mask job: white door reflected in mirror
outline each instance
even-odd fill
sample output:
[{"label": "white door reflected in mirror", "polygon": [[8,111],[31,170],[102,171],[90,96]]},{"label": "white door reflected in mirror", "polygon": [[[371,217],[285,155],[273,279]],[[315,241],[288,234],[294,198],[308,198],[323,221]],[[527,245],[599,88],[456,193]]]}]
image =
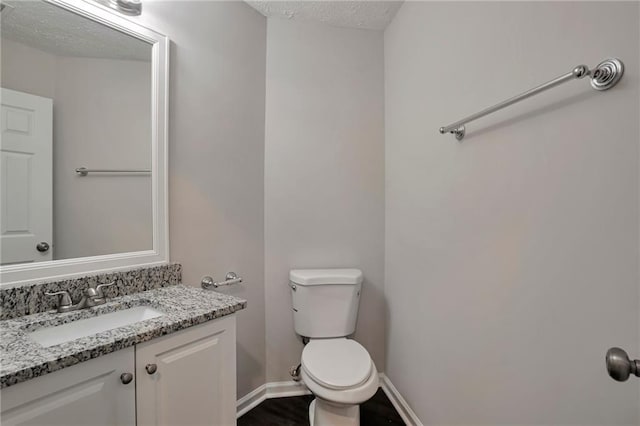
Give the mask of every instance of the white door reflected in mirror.
[{"label": "white door reflected in mirror", "polygon": [[2,255],[0,259],[2,265],[39,261],[52,260],[52,250],[49,243],[52,239],[52,99],[6,89],[1,89],[1,156],[2,184],[0,191],[2,211],[0,215],[1,230],[0,237]]}]

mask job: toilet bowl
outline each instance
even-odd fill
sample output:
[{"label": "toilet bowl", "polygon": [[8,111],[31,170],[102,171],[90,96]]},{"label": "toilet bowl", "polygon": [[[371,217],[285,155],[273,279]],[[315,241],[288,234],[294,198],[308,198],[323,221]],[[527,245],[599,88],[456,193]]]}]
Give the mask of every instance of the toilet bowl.
[{"label": "toilet bowl", "polygon": [[379,383],[377,370],[366,349],[357,342],[348,338],[312,339],[305,347],[302,354],[301,367],[301,376],[304,383],[316,398],[311,404],[309,410],[309,417],[311,426],[356,426],[360,425],[359,405],[369,399],[376,393]]}]

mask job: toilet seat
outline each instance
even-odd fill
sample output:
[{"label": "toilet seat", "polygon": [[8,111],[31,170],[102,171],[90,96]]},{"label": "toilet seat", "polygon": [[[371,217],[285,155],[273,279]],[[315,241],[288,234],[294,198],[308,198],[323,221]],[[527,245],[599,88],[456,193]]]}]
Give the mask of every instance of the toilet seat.
[{"label": "toilet seat", "polygon": [[301,359],[302,368],[313,381],[326,388],[336,390],[345,390],[359,387],[369,380],[374,369],[373,363],[366,349],[354,340],[343,338],[327,339],[311,340],[304,348]]},{"label": "toilet seat", "polygon": [[331,404],[346,405],[358,405],[370,399],[376,392],[379,386],[379,379],[375,365],[371,360],[372,368],[371,373],[365,383],[353,387],[340,390],[331,389],[319,383],[309,375],[307,369],[303,367],[301,369],[301,377],[303,382],[316,398],[326,401]]}]

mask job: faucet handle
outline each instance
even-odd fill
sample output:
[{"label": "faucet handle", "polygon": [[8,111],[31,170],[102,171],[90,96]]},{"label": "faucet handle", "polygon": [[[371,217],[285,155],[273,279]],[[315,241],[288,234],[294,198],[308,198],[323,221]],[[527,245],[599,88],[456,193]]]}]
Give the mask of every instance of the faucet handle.
[{"label": "faucet handle", "polygon": [[58,295],[59,296],[58,301],[58,310],[62,307],[69,307],[73,305],[71,298],[69,294],[66,290],[60,290],[62,291],[52,292],[45,292],[45,295],[50,296],[54,296]]},{"label": "faucet handle", "polygon": [[100,284],[96,286],[97,297],[102,298],[104,298],[105,297],[102,290],[105,287],[111,286],[115,284],[115,281],[111,281],[113,282],[102,284]]}]

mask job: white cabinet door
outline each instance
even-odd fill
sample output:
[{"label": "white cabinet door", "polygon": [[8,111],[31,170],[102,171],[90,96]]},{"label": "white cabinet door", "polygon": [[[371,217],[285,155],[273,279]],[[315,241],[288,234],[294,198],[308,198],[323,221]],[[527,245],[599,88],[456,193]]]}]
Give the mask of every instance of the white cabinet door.
[{"label": "white cabinet door", "polygon": [[235,316],[231,315],[180,332],[141,344],[136,347],[136,366],[137,384],[136,389],[138,426],[154,425],[179,426],[199,425],[223,426],[236,424],[236,374],[235,343]]},{"label": "white cabinet door", "polygon": [[[52,260],[52,99],[1,88],[0,135],[0,170],[1,174],[0,205],[0,228],[1,264],[6,264]],[[43,246],[38,250],[37,245],[42,242],[48,243],[49,247],[46,251]]]},{"label": "white cabinet door", "polygon": [[134,348],[131,347],[40,377],[3,389],[0,393],[2,404],[0,419],[2,426],[18,425],[81,426],[116,425],[120,426],[135,425],[135,380],[125,385],[121,379],[121,373],[134,373]]}]

